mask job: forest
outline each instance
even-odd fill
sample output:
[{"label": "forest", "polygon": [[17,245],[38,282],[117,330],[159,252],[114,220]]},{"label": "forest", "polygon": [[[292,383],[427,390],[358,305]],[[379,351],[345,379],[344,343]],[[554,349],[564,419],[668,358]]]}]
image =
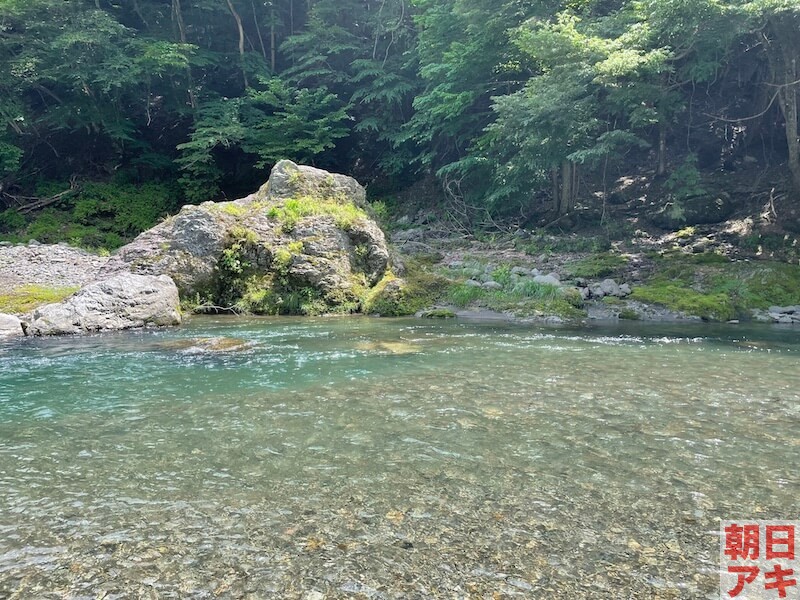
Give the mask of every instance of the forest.
[{"label": "forest", "polygon": [[605,204],[618,177],[643,172],[660,187],[674,214],[682,215],[682,202],[702,191],[705,177],[756,167],[766,174],[763,184],[792,211],[800,188],[800,139],[798,135],[798,87],[800,83],[800,2],[785,0],[0,0],[0,236],[113,249],[183,204],[244,195],[265,181],[273,163],[284,158],[352,175],[367,185],[372,198],[389,197],[424,179],[434,179],[445,197],[457,200],[466,212],[524,223],[542,212],[564,216],[580,206]]}]

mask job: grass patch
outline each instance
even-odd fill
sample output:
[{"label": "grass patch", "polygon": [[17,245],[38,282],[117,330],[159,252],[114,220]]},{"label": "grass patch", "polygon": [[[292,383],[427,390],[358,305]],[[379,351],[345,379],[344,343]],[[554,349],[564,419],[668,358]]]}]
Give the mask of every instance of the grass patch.
[{"label": "grass patch", "polygon": [[345,230],[352,229],[357,222],[367,218],[366,212],[349,202],[332,199],[322,199],[311,196],[303,196],[298,198],[291,198],[280,204],[271,206],[267,212],[268,216],[280,222],[284,230],[291,231],[300,219],[305,217],[325,215],[333,218],[337,226]]},{"label": "grass patch", "polygon": [[231,201],[229,202],[217,203],[212,206],[212,211],[229,215],[236,218],[243,218],[250,210],[248,207],[242,206]]},{"label": "grass patch", "polygon": [[710,320],[720,321],[740,317],[746,317],[751,309],[765,309],[772,305],[800,305],[800,266],[774,262],[731,262],[723,257],[697,260],[705,255],[691,255],[678,258],[664,258],[659,261],[658,270],[645,284],[634,288],[631,299],[658,304]]},{"label": "grass patch", "polygon": [[567,266],[565,270],[570,277],[588,278],[604,277],[614,273],[627,264],[628,259],[618,254],[602,253],[590,256],[579,260]]},{"label": "grass patch", "polygon": [[577,290],[539,283],[529,280],[523,280],[514,285],[510,285],[498,290],[488,290],[484,288],[463,283],[452,285],[446,297],[447,302],[460,307],[466,307],[475,305],[498,311],[509,311],[520,316],[545,315],[555,315],[567,318],[575,318],[585,316],[582,306],[582,299]]},{"label": "grass patch", "polygon": [[628,308],[624,308],[619,312],[618,318],[624,320],[640,320],[640,315],[634,310]]},{"label": "grass patch", "polygon": [[27,285],[16,289],[11,292],[0,294],[0,312],[16,314],[22,314],[30,312],[36,308],[44,305],[59,302],[76,292],[80,287],[66,287],[52,288],[36,285]]},{"label": "grass patch", "polygon": [[630,298],[644,302],[662,305],[674,310],[684,312],[690,315],[698,316],[706,320],[722,321],[733,318],[736,313],[735,307],[728,296],[722,293],[704,293],[674,282],[660,280],[634,288]]},{"label": "grass patch", "polygon": [[694,226],[688,226],[681,229],[674,234],[677,239],[688,239],[697,234],[697,228]]},{"label": "grass patch", "polygon": [[602,252],[607,250],[611,247],[610,238],[602,235],[594,236],[589,236],[577,234],[561,235],[555,236],[540,231],[526,240],[516,240],[515,245],[516,249],[536,257],[541,254],[549,255],[557,253],[573,253]]}]

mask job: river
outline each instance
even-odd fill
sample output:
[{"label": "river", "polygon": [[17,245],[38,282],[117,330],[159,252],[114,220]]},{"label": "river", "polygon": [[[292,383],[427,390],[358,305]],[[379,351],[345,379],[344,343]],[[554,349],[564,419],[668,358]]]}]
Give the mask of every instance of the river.
[{"label": "river", "polygon": [[362,318],[194,318],[176,329],[0,343],[0,597],[27,598],[530,598],[718,598],[719,519],[797,519],[800,487],[800,337],[797,329],[761,326],[662,325],[638,323],[576,328],[525,327],[511,324]]}]

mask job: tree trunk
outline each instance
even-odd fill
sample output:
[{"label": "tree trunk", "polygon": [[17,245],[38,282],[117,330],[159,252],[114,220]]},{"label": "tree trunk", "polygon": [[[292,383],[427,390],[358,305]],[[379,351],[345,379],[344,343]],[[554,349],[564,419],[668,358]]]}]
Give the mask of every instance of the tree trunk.
[{"label": "tree trunk", "polygon": [[271,5],[270,18],[270,61],[272,74],[274,74],[276,70],[276,26],[275,21],[276,17],[274,5]]},{"label": "tree trunk", "polygon": [[[181,5],[180,0],[172,0],[172,7],[173,17],[177,25],[179,38],[181,43],[186,44],[187,40]],[[188,85],[188,96],[190,105],[192,109],[197,109],[197,100],[194,91],[194,85],[191,67],[187,66],[186,70]]]},{"label": "tree trunk", "polygon": [[797,19],[792,16],[782,15],[772,19],[770,23],[775,37],[774,42],[767,49],[775,83],[779,86],[778,91],[779,105],[785,121],[785,133],[788,149],[788,163],[794,195],[800,197],[800,143],[798,127],[798,90],[800,75],[797,62],[800,51],[800,40],[797,35]]},{"label": "tree trunk", "polygon": [[187,41],[180,0],[173,0],[172,5],[173,13],[177,24],[179,36],[181,43],[185,44]]},{"label": "tree trunk", "polygon": [[567,160],[563,160],[561,168],[561,189],[560,200],[558,204],[558,215],[564,215],[571,211],[573,206],[574,194],[574,164]]},{"label": "tree trunk", "polygon": [[551,168],[552,197],[553,201],[553,206],[558,209],[560,201],[559,169],[556,165]]},{"label": "tree trunk", "polygon": [[254,0],[251,0],[251,6],[253,14],[253,20],[256,30],[260,44],[262,55],[266,61],[267,57],[267,54],[259,22]]},{"label": "tree trunk", "polygon": [[[245,51],[245,36],[241,18],[234,6],[231,0],[227,0],[228,7],[235,21],[237,28],[239,37],[239,41],[238,45],[240,57],[243,59]],[[249,84],[246,72],[244,68],[244,64],[242,62],[242,72],[245,88],[249,87]]]},{"label": "tree trunk", "polygon": [[662,176],[666,173],[666,124],[660,122],[659,129],[658,163],[657,168],[657,175]]}]

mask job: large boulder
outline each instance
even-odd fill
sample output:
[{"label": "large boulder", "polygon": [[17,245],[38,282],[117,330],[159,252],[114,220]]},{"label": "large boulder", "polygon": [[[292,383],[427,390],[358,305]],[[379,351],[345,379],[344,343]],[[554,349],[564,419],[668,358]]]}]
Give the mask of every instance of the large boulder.
[{"label": "large boulder", "polygon": [[273,313],[278,312],[314,313],[358,310],[364,297],[386,274],[390,259],[383,232],[365,211],[365,190],[354,179],[282,160],[273,168],[268,182],[255,193],[239,200],[186,206],[177,214],[142,234],[114,255],[104,269],[106,274],[122,271],[153,275],[168,274],[176,283],[182,296],[212,306]]},{"label": "large boulder", "polygon": [[655,225],[667,229],[678,229],[686,226],[704,224],[709,224],[722,222],[733,214],[735,207],[729,195],[723,192],[719,194],[703,194],[678,201],[671,201],[666,203],[652,215],[651,220]]},{"label": "large boulder", "polygon": [[13,315],[0,313],[0,339],[12,337],[22,336],[23,334],[22,324],[19,318]]},{"label": "large boulder", "polygon": [[126,273],[117,275],[108,279],[90,284],[60,303],[43,306],[34,311],[31,322],[23,325],[26,335],[35,336],[71,334],[139,328],[147,326],[168,326],[181,324],[178,290],[174,282],[167,275],[149,276]]}]

